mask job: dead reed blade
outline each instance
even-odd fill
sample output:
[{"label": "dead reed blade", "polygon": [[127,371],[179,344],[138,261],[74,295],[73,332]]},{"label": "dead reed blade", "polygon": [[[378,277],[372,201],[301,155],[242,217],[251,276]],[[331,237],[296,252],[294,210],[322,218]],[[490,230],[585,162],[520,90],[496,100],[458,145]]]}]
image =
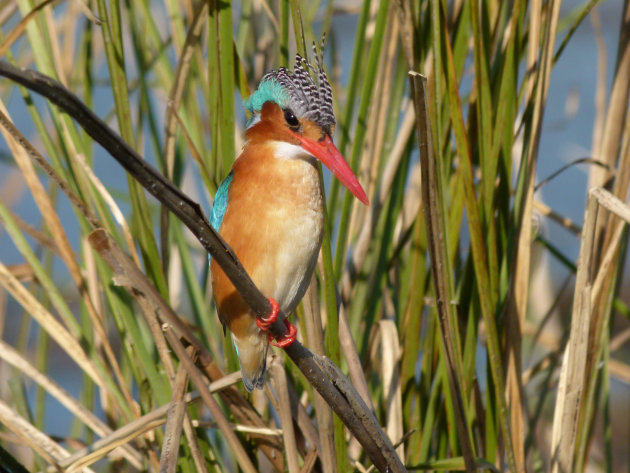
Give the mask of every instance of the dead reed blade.
[{"label": "dead reed blade", "polygon": [[[171,405],[170,403],[162,406],[114,431],[86,447],[76,452],[59,463],[62,468],[75,468],[80,465],[88,465],[97,461],[119,446],[126,445],[131,441],[154,429],[161,427],[166,421],[166,416]],[[234,373],[210,384],[208,388],[212,393],[217,392],[230,386],[240,380],[240,374]],[[198,392],[192,392],[185,395],[185,402],[189,403],[198,401],[200,396]]]},{"label": "dead reed blade", "polygon": [[[10,429],[32,449],[49,463],[59,469],[59,462],[64,459],[70,456],[70,453],[44,433],[42,432],[21,416],[10,406],[2,400],[0,400],[0,422]],[[89,467],[84,470],[89,473],[95,473]]]},{"label": "dead reed blade", "polygon": [[[160,460],[160,473],[173,473],[176,471],[181,437],[186,411],[187,405],[184,399],[188,384],[188,374],[184,366],[180,364],[175,378],[171,403],[167,415],[166,425]],[[192,346],[187,349],[190,356],[191,354]]]},{"label": "dead reed blade", "polygon": [[576,441],[583,404],[583,397],[585,389],[586,372],[584,368],[589,354],[589,330],[591,326],[593,286],[600,272],[606,272],[606,265],[600,264],[598,268],[593,268],[595,235],[598,211],[603,207],[628,223],[630,222],[630,208],[603,188],[596,187],[589,190],[582,233],[571,322],[570,337],[564,354],[554,414],[551,449],[551,473],[560,473],[573,471],[573,462],[575,457]]},{"label": "dead reed blade", "polygon": [[[321,448],[319,454],[323,467],[324,472],[336,472],[336,457],[333,432],[333,413],[331,408],[317,392],[313,392],[313,403],[315,407],[315,414],[318,426],[319,439]],[[302,305],[304,309],[304,315],[303,319],[305,323],[306,331],[309,335],[307,343],[310,349],[315,353],[322,355],[324,354],[324,339],[321,310],[317,293],[317,281],[314,275],[311,283],[303,300]],[[340,329],[344,318],[340,311]]]},{"label": "dead reed blade", "polygon": [[[382,379],[383,391],[385,399],[385,411],[387,414],[387,421],[386,430],[392,442],[398,442],[404,435],[402,393],[399,367],[402,351],[399,340],[400,340],[395,321],[391,319],[387,319],[379,321],[379,326],[381,338]],[[400,444],[395,448],[400,458],[405,458],[405,451],[404,444]]]},{"label": "dead reed blade", "polygon": [[277,396],[279,408],[278,415],[279,415],[282,427],[287,463],[287,469],[289,473],[297,473],[300,471],[296,438],[293,424],[292,407],[289,395],[285,370],[284,365],[279,357],[275,357],[270,365],[271,383]]}]

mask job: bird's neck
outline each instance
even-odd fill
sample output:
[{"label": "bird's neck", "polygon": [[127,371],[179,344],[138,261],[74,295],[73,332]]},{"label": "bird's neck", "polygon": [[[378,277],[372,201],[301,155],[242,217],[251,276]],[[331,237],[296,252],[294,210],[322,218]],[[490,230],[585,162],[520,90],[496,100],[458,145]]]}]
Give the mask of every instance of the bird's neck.
[{"label": "bird's neck", "polygon": [[311,154],[304,150],[301,146],[286,142],[287,141],[269,141],[268,146],[273,149],[273,154],[275,158],[283,161],[299,159],[308,161],[313,164],[315,159]]},{"label": "bird's neck", "polygon": [[243,150],[242,155],[249,156],[257,156],[259,160],[263,156],[266,158],[272,157],[280,162],[295,160],[306,161],[313,166],[315,163],[315,158],[298,144],[287,141],[284,137],[278,136],[272,133],[265,135],[256,130],[258,132],[246,134],[246,141]]},{"label": "bird's neck", "polygon": [[[298,187],[302,186],[305,192],[319,190],[319,175],[315,158],[298,146],[282,141],[270,139],[263,141],[247,142],[241,154],[233,166],[235,180],[242,176],[253,184],[271,187]],[[312,183],[318,183],[317,187]]]}]

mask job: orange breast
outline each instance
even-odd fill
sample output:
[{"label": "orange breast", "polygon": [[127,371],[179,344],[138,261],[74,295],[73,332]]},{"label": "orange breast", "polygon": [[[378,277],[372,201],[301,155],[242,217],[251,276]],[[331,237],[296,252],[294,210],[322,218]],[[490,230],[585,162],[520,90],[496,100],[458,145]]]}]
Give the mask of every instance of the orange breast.
[{"label": "orange breast", "polygon": [[[263,145],[247,146],[233,166],[233,178],[228,195],[228,204],[219,232],[235,252],[256,285],[266,297],[274,297],[286,312],[292,311],[302,297],[310,279],[321,243],[323,223],[323,198],[320,188],[318,171],[312,158],[306,156],[290,159],[274,158],[277,147],[272,141]],[[220,317],[235,335],[249,331],[254,320],[249,308],[213,259],[211,265],[213,289]]]}]

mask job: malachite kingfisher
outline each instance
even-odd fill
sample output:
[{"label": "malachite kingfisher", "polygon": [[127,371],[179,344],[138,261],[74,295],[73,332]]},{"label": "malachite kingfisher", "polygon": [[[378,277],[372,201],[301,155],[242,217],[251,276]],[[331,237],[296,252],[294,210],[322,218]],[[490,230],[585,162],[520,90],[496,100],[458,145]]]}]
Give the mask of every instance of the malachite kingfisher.
[{"label": "malachite kingfisher", "polygon": [[251,116],[243,149],[216,193],[211,213],[211,224],[231,247],[258,288],[269,300],[273,310],[265,317],[257,318],[215,261],[211,260],[212,288],[220,320],[230,330],[239,358],[243,382],[248,391],[264,386],[268,343],[285,348],[296,340],[296,328],[286,320],[287,334],[274,342],[267,330],[277,317],[280,307],[287,314],[291,313],[304,295],[312,276],[322,241],[324,220],[324,201],[316,159],[320,160],[363,204],[368,204],[367,196],[355,175],[333,143],[332,136],[336,122],[333,110],[332,91],[318,52],[315,48],[316,66],[309,64],[298,54],[293,72],[283,67],[267,73],[245,103]]}]

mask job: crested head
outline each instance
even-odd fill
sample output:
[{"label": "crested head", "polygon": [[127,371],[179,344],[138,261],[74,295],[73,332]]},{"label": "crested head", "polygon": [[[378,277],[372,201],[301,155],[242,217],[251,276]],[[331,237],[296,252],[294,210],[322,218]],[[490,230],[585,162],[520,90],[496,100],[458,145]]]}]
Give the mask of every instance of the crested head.
[{"label": "crested head", "polygon": [[282,68],[265,75],[261,81],[258,88],[244,104],[252,114],[258,115],[260,119],[249,126],[246,132],[247,146],[256,146],[262,143],[274,143],[274,154],[277,158],[288,159],[303,159],[305,153],[320,160],[362,203],[368,204],[367,196],[356,177],[337,148],[333,145],[332,136],[336,122],[333,110],[332,91],[326,75],[323,69],[320,56],[314,44],[316,67],[308,63],[297,53],[296,64],[293,71]]},{"label": "crested head", "polygon": [[[257,89],[245,103],[246,108],[253,114],[259,113],[266,102],[274,102],[284,110],[288,110],[300,120],[309,120],[330,134],[336,122],[333,110],[332,91],[326,74],[323,68],[320,56],[314,44],[313,48],[316,62],[316,67],[307,62],[302,56],[296,53],[296,62],[293,72],[283,67],[268,73],[263,77]],[[315,81],[309,71],[313,71],[316,77]]]}]

